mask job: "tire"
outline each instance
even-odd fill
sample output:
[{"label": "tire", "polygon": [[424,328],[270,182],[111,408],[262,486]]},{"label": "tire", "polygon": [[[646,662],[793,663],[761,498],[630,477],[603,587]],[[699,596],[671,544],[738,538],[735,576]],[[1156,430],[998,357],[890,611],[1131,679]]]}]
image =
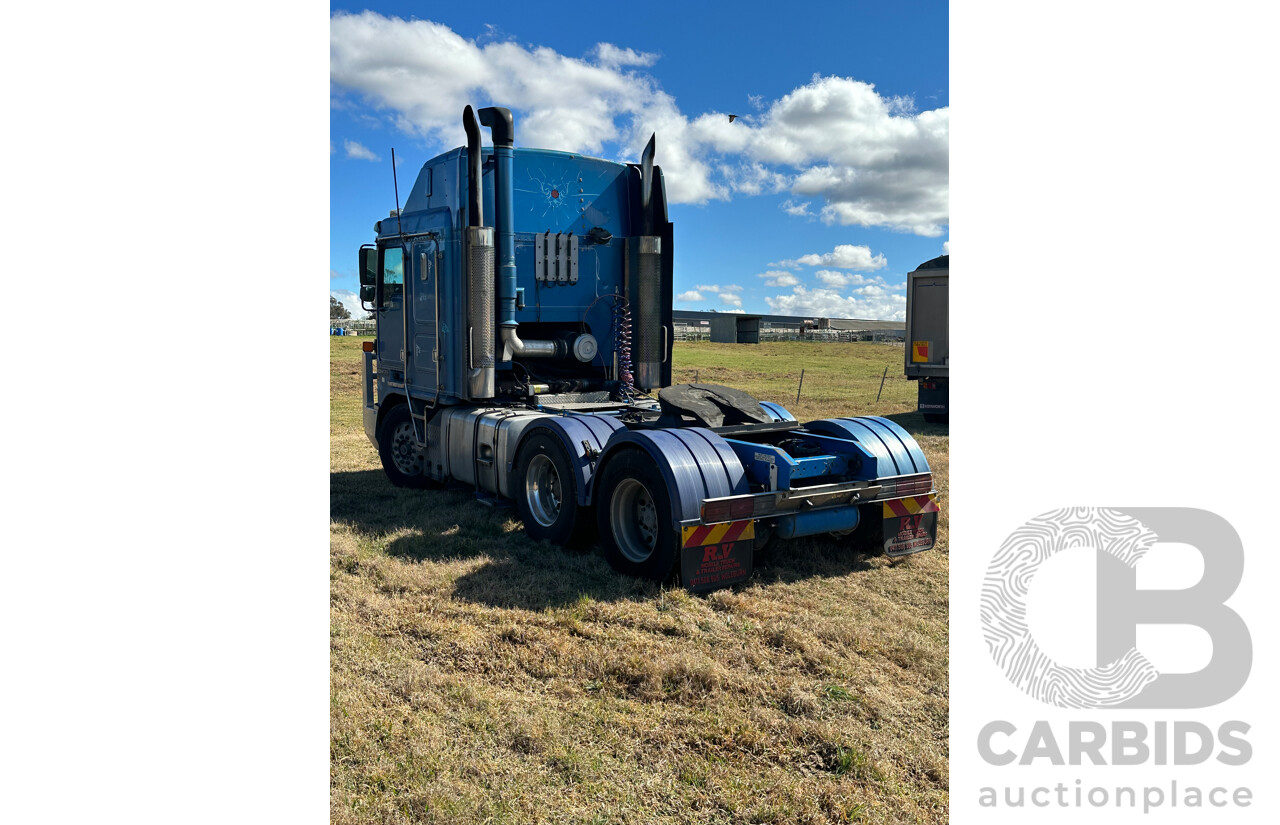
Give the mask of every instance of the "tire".
[{"label": "tire", "polygon": [[597,526],[600,546],[606,559],[615,570],[626,575],[662,583],[672,574],[679,550],[676,533],[672,528],[672,506],[665,482],[652,459],[640,450],[629,450],[614,457],[603,470],[598,493],[595,497]]},{"label": "tire", "polygon": [[553,435],[545,433],[533,433],[521,447],[516,459],[513,492],[517,511],[525,526],[525,533],[534,541],[546,540],[556,545],[577,548],[589,543],[595,526],[586,507],[578,507],[578,479],[563,443]]},{"label": "tire", "polygon": [[408,404],[401,403],[388,411],[379,428],[379,453],[385,473],[393,485],[403,488],[420,489],[438,486],[426,473],[427,458],[423,449],[417,447],[414,432],[415,423],[411,419]]}]

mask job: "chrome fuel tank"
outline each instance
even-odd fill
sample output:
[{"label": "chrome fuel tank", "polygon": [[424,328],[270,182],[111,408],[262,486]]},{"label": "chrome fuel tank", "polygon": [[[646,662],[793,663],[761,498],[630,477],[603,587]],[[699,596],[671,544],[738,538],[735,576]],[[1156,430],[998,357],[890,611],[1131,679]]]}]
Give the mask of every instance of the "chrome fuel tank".
[{"label": "chrome fuel tank", "polygon": [[429,458],[434,476],[441,480],[450,478],[505,497],[511,498],[510,476],[517,446],[525,430],[539,419],[550,417],[548,413],[529,410],[498,408],[452,407],[440,411],[429,423]]}]

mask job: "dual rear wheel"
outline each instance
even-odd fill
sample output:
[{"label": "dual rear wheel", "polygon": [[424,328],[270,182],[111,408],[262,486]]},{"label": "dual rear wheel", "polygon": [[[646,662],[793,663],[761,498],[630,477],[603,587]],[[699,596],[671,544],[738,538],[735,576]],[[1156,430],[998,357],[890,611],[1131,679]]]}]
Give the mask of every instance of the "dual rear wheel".
[{"label": "dual rear wheel", "polygon": [[672,527],[672,506],[666,484],[653,460],[644,452],[632,449],[618,454],[607,464],[599,481],[600,486],[596,498],[596,519],[600,545],[606,559],[614,569],[625,574],[654,581],[664,581],[674,568],[679,550],[676,533]]},{"label": "dual rear wheel", "polygon": [[608,463],[599,479],[594,517],[590,508],[578,506],[578,479],[563,443],[552,434],[538,433],[531,436],[520,450],[515,466],[517,483],[514,498],[528,537],[570,547],[583,547],[597,537],[605,558],[617,572],[654,581],[664,581],[672,572],[678,551],[675,532],[671,528],[671,505],[665,483],[651,458],[637,450],[621,453]]},{"label": "dual rear wheel", "polygon": [[535,541],[546,540],[554,544],[575,548],[588,545],[593,537],[594,526],[588,508],[578,506],[577,478],[564,445],[555,436],[548,433],[535,433],[528,438],[520,450],[515,463],[515,486],[513,497],[528,536]]}]

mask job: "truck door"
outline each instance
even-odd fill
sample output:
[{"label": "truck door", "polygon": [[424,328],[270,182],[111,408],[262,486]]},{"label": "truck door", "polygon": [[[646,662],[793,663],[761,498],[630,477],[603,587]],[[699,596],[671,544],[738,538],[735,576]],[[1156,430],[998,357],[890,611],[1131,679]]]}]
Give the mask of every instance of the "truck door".
[{"label": "truck door", "polygon": [[437,339],[437,298],[440,287],[437,279],[440,267],[440,246],[435,238],[418,240],[413,244],[410,263],[412,312],[411,334],[413,341],[411,364],[411,382],[417,392],[434,394],[438,384],[436,352],[439,343]]},{"label": "truck door", "polygon": [[403,351],[404,333],[404,251],[397,241],[395,245],[382,247],[379,255],[380,295],[377,330],[377,358],[379,371],[402,371],[404,367]]}]

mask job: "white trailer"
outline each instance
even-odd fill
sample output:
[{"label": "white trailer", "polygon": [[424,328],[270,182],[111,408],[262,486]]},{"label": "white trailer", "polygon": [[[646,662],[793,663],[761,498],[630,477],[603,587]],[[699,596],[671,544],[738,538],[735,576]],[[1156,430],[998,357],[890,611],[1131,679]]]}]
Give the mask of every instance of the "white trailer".
[{"label": "white trailer", "polygon": [[904,371],[908,379],[918,381],[918,408],[929,422],[945,423],[949,414],[948,372],[949,368],[949,318],[948,307],[949,255],[944,255],[921,264],[907,276],[906,343],[904,350]]}]

